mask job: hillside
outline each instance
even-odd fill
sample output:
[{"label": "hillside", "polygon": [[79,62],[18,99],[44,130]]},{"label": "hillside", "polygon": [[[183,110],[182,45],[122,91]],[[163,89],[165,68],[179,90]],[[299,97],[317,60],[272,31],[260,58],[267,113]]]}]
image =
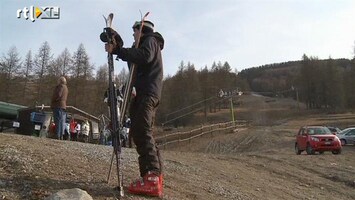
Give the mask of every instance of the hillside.
[{"label": "hillside", "polygon": [[[352,65],[352,60],[342,58],[338,59],[327,59],[321,60],[316,57],[309,57],[305,56],[306,60],[292,61],[280,63],[276,63],[245,69],[241,71],[238,75],[247,81],[251,91],[255,91],[270,96],[280,96],[295,97],[295,91],[291,90],[292,87],[297,87],[301,90],[305,88],[301,88],[304,81],[305,75],[309,75],[311,79],[319,78],[324,81],[329,80],[333,81],[332,76],[337,76],[338,79],[344,79],[349,72]],[[307,72],[302,72],[302,66],[307,65]],[[331,73],[328,68],[330,65],[332,69]],[[311,68],[316,69],[312,71]]]},{"label": "hillside", "polygon": [[[264,114],[257,114],[258,109],[250,107],[239,108],[241,112],[253,109],[255,118],[262,122],[236,132],[204,137],[187,144],[181,144],[161,150],[165,165],[165,191],[163,199],[274,199],[342,199],[355,199],[355,145],[344,146],[342,154],[334,155],[328,152],[322,155],[295,155],[293,148],[294,135],[300,126],[306,124],[331,124],[343,126],[354,124],[355,116],[351,114],[333,115],[311,115],[304,117],[297,115],[292,115],[288,118],[271,124],[266,119],[271,108],[278,110],[278,100],[266,102],[263,97],[255,97],[248,99],[265,108]],[[5,133],[0,133],[0,199],[41,199],[61,189],[74,188],[80,188],[87,191],[94,199],[103,200],[115,199],[115,192],[112,188],[117,184],[115,174],[112,174],[110,184],[105,183],[112,151],[111,147],[98,145],[38,138]],[[129,182],[138,176],[137,154],[134,149],[123,148],[124,186],[128,186]],[[147,199],[140,196],[126,194],[125,199]],[[247,100],[243,105],[248,105]]]}]

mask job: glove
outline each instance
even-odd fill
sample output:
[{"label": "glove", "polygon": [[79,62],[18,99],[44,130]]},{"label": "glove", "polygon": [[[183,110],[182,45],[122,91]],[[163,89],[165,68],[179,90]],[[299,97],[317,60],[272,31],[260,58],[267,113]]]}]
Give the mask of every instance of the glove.
[{"label": "glove", "polygon": [[[115,49],[120,48],[122,48],[124,43],[121,37],[116,31],[111,28],[107,27],[109,28],[104,28],[104,32],[101,33],[100,36],[101,41],[106,43],[109,42],[114,45],[114,47]],[[110,37],[110,41],[109,39]]]}]

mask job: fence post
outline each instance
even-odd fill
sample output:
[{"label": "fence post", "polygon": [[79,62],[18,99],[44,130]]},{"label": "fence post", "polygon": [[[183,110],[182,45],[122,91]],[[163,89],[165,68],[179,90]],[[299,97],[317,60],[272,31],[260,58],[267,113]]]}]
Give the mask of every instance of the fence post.
[{"label": "fence post", "polygon": [[167,133],[163,136],[165,136],[164,139],[164,150],[166,148],[167,138]]},{"label": "fence post", "polygon": [[233,105],[233,99],[231,96],[230,101],[230,103],[231,115],[233,123],[234,124],[235,119]]}]

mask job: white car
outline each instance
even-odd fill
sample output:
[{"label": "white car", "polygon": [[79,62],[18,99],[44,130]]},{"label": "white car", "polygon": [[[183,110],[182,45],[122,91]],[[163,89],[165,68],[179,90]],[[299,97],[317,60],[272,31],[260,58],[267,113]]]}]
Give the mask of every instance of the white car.
[{"label": "white car", "polygon": [[337,136],[345,134],[349,132],[350,131],[355,129],[355,127],[349,127],[351,128],[347,128],[340,131],[337,135]]},{"label": "white car", "polygon": [[355,128],[351,128],[351,129],[344,131],[341,135],[341,133],[337,135],[339,139],[341,142],[342,146],[348,144],[355,144]]}]

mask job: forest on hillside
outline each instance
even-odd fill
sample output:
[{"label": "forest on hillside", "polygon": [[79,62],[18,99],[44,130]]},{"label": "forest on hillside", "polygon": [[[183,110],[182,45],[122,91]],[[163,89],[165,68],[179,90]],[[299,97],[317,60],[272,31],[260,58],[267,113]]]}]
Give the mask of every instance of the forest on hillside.
[{"label": "forest on hillside", "polygon": [[[105,90],[108,88],[108,68],[106,64],[96,67],[90,62],[90,57],[87,53],[83,44],[80,44],[77,50],[71,53],[68,49],[64,49],[62,53],[55,57],[51,52],[51,48],[48,42],[44,42],[35,54],[30,50],[23,59],[20,57],[16,47],[11,47],[8,52],[0,57],[0,101],[18,104],[28,106],[43,105],[49,105],[51,96],[57,80],[61,75],[67,78],[69,93],[67,105],[74,106],[80,109],[96,116],[103,114],[107,115],[108,110],[107,105],[103,102]],[[177,73],[173,76],[165,77],[163,85],[163,94],[157,114],[157,123],[161,124],[167,119],[166,116],[170,113],[195,103],[204,99],[208,99],[212,97],[217,97],[219,91],[222,89],[226,92],[234,90],[249,90],[246,82],[237,77],[237,73],[233,71],[231,66],[226,62],[222,64],[222,62],[214,63],[209,67],[206,66],[197,71],[193,64],[181,62]],[[128,76],[128,69],[123,69],[115,77],[115,82],[118,86],[123,85]],[[208,101],[203,104],[205,111],[209,106],[209,112],[212,112],[211,107],[212,102]],[[182,123],[186,122],[192,114],[179,121]]]},{"label": "forest on hillside", "polygon": [[355,108],[355,58],[351,59],[334,59],[330,58],[325,60],[321,60],[316,57],[303,55],[302,60],[298,61],[293,61],[262,66],[243,70],[239,74],[242,79],[247,81],[251,90],[267,96],[282,97],[291,97],[305,103],[309,109],[327,109],[334,112]]},{"label": "forest on hillside", "polygon": [[[156,118],[159,125],[171,121],[175,126],[187,124],[196,112],[208,113],[213,111],[217,104],[222,102],[218,99],[221,91],[234,95],[236,91],[255,92],[268,96],[293,98],[305,103],[309,109],[328,109],[332,111],[338,111],[355,108],[355,59],[331,59],[321,60],[316,57],[303,55],[302,60],[271,64],[242,70],[240,73],[226,62],[215,62],[208,66],[196,68],[195,64],[181,62],[175,75],[164,78],[162,97]],[[83,44],[79,45],[77,51],[71,52],[66,48],[59,55],[55,56],[51,53],[49,42],[44,42],[35,54],[30,49],[24,58],[20,57],[16,47],[12,47],[0,57],[0,101],[29,106],[50,104],[50,99],[58,77],[63,76],[67,77],[69,90],[68,105],[74,106],[96,116],[107,113],[107,106],[103,101],[103,95],[108,86],[108,65],[94,66],[90,61],[90,57],[87,53]],[[116,85],[123,85],[128,75],[128,71],[123,68],[115,78]]]}]

